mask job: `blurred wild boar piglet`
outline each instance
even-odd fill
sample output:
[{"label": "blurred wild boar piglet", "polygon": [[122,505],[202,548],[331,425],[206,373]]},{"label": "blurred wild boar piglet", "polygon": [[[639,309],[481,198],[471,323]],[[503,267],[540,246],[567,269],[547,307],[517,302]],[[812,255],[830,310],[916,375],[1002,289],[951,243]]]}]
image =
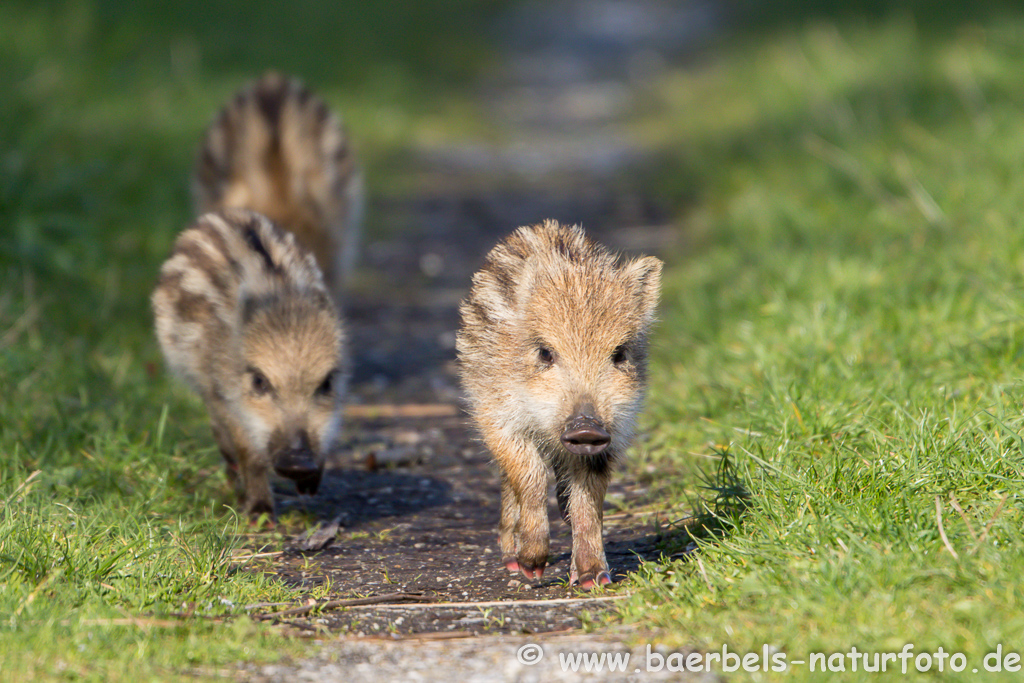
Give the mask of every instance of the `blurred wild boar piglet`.
[{"label": "blurred wild boar piglet", "polygon": [[538,225],[520,228],[489,252],[484,267],[474,275],[470,295],[460,304],[461,326],[456,340],[461,375],[472,416],[501,470],[500,545],[506,569],[537,579],[543,575],[549,551],[547,462],[554,471],[559,508],[572,531],[571,582],[585,588],[611,583],[602,537],[603,504],[613,463],[622,456],[634,436],[635,422],[645,394],[648,339],[660,293],[661,262],[653,256],[624,260],[588,238],[579,226],[567,227],[550,220]]},{"label": "blurred wild boar piglet", "polygon": [[204,134],[193,175],[192,192],[197,214],[228,208],[248,209],[263,214],[285,230],[294,233],[300,244],[314,253],[330,293],[340,304],[343,285],[353,271],[360,236],[364,201],[364,183],[349,140],[340,121],[321,98],[307,88],[300,80],[270,71],[238,92],[219,112]]}]

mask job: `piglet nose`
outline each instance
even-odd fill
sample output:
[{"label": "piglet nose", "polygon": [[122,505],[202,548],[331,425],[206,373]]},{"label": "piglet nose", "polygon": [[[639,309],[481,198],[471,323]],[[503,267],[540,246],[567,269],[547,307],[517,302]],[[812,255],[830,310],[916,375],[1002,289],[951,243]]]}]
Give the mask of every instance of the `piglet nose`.
[{"label": "piglet nose", "polygon": [[598,455],[606,449],[611,440],[611,436],[600,422],[592,417],[580,415],[570,419],[567,423],[566,427],[561,436],[561,441],[568,451],[578,455]]},{"label": "piglet nose", "polygon": [[278,456],[275,461],[274,468],[278,475],[295,481],[297,490],[301,493],[315,493],[318,489],[323,470],[322,464],[317,463],[313,453],[309,450],[290,450]]}]

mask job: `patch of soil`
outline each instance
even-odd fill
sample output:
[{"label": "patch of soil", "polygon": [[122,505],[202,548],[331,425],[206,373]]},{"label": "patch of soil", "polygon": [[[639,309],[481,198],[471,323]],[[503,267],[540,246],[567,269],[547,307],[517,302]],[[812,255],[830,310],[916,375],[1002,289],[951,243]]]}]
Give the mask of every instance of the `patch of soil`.
[{"label": "patch of soil", "polygon": [[[566,630],[580,626],[583,612],[593,615],[611,606],[609,599],[591,600],[588,594],[569,587],[567,577],[571,545],[570,529],[559,520],[553,495],[548,503],[553,529],[551,562],[542,580],[531,581],[505,571],[496,547],[500,491],[498,478],[485,453],[472,438],[464,417],[446,419],[378,421],[358,425],[361,432],[374,435],[377,447],[399,452],[406,457],[399,465],[373,471],[353,467],[328,471],[319,494],[305,508],[298,496],[279,493],[282,511],[305,509],[321,519],[340,518],[343,527],[331,545],[319,552],[301,552],[292,544],[271,570],[289,582],[310,590],[329,585],[330,598],[413,593],[433,602],[352,607],[289,623],[363,635],[386,633],[402,634],[463,631],[473,633],[529,633]],[[654,558],[678,545],[678,538],[661,536],[654,525],[663,520],[616,512],[616,506],[644,500],[647,489],[636,481],[620,476],[613,481],[607,502],[606,551],[617,580],[638,567],[640,560]],[[406,442],[416,434],[415,445],[396,448],[393,444]],[[373,460],[376,450],[355,451]]]}]

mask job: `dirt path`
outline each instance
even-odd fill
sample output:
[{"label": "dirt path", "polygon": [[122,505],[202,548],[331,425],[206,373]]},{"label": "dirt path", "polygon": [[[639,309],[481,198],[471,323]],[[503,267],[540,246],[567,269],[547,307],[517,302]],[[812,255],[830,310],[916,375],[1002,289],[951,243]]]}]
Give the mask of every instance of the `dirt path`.
[{"label": "dirt path", "polygon": [[[554,562],[542,581],[529,581],[504,571],[497,552],[498,477],[461,411],[454,359],[457,306],[488,249],[517,226],[548,218],[582,223],[593,236],[619,251],[657,253],[680,245],[668,211],[644,191],[647,154],[626,135],[624,124],[642,102],[644,82],[716,23],[711,4],[686,3],[683,10],[661,1],[562,0],[523,5],[505,19],[500,35],[507,39],[508,67],[481,88],[481,95],[504,142],[417,150],[408,173],[422,179],[414,193],[376,200],[370,208],[382,235],[366,244],[361,272],[346,309],[354,356],[353,405],[340,467],[329,472],[312,504],[283,489],[276,492],[283,511],[302,508],[316,518],[341,524],[333,543],[318,552],[303,552],[291,541],[257,567],[333,600],[369,597],[385,602],[271,619],[325,642],[317,659],[243,671],[252,680],[433,680],[441,676],[472,681],[578,679],[554,666],[556,651],[627,651],[613,634],[577,635],[584,620],[614,607],[616,587],[591,596],[568,587],[566,579],[570,537],[550,499]],[[616,474],[606,501],[606,548],[613,573],[619,578],[645,560],[684,551],[681,534],[665,538],[657,530],[685,513],[658,509],[641,475]],[[526,665],[515,655],[533,634],[543,634],[544,663]],[[372,406],[405,406],[429,404],[434,415],[374,415]],[[625,680],[626,674],[605,674],[587,680]],[[662,676],[645,670],[643,680],[657,680]]]}]

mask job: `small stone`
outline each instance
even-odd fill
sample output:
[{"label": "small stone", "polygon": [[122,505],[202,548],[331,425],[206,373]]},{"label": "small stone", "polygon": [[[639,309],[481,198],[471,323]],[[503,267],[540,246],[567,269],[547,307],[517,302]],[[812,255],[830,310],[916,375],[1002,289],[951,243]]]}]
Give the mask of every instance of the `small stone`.
[{"label": "small stone", "polygon": [[511,588],[516,588],[522,585],[523,585],[522,582],[516,579],[511,579],[508,583],[508,587]]},{"label": "small stone", "polygon": [[420,268],[424,275],[431,278],[435,278],[441,274],[444,270],[444,260],[442,256],[433,252],[429,252],[422,255],[420,259]]}]

